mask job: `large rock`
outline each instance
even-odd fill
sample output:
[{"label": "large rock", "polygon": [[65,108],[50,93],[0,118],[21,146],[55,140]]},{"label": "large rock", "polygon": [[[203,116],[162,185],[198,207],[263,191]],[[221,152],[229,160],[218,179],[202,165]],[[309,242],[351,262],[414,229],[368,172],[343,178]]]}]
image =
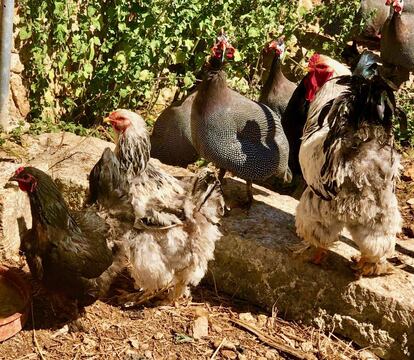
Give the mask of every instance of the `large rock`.
[{"label": "large rock", "polygon": [[[351,256],[359,254],[351,241],[345,238],[332,250],[325,264],[321,267],[308,263],[310,252],[299,255],[292,254],[291,248],[300,242],[295,233],[294,218],[297,201],[290,197],[276,194],[264,188],[255,186],[255,203],[247,214],[239,211],[224,219],[222,229],[224,236],[216,246],[215,260],[210,267],[212,271],[208,279],[221,290],[259,305],[270,311],[275,307],[282,314],[288,318],[314,325],[326,331],[333,331],[351,339],[362,347],[370,347],[371,351],[386,359],[414,359],[414,260],[414,243],[404,242],[396,247],[400,252],[398,257],[405,263],[392,275],[383,277],[356,279],[349,267]],[[243,185],[232,178],[226,188],[236,195],[244,191]]]},{"label": "large rock", "polygon": [[[386,359],[409,359],[414,357],[414,243],[405,242],[396,246],[402,263],[393,275],[377,278],[356,279],[349,267],[350,257],[359,253],[346,238],[335,247],[324,265],[320,267],[307,263],[308,253],[296,256],[289,248],[298,243],[294,227],[294,217],[297,201],[287,196],[279,195],[255,185],[255,202],[248,213],[236,208],[222,222],[223,238],[217,244],[215,255],[216,260],[211,263],[208,281],[215,283],[219,290],[246,299],[271,311],[275,306],[283,316],[317,326],[324,330],[334,332],[349,338],[362,347],[369,346],[372,351]],[[17,219],[22,218],[30,228],[30,214],[27,196],[15,188],[4,189],[3,185],[17,167],[22,165],[15,162],[34,165],[48,171],[61,187],[72,208],[82,206],[88,185],[87,176],[105,148],[114,145],[95,138],[83,138],[67,133],[41,135],[36,138],[25,137],[22,148],[15,148],[10,144],[8,152],[3,145],[0,155],[4,159],[11,159],[0,164],[0,249],[8,248],[1,256],[15,254],[19,244],[19,227]],[[230,177],[225,185],[227,197],[244,199],[245,193],[244,184]],[[183,169],[162,165],[164,170],[175,176],[187,176],[191,173]]]}]

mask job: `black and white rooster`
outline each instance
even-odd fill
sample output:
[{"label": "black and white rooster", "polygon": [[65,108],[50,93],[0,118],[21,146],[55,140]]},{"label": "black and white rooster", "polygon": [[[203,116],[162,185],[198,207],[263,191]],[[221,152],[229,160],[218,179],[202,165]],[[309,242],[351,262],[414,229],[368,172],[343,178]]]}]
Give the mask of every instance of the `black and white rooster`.
[{"label": "black and white rooster", "polygon": [[120,199],[120,207],[124,207],[126,202],[130,204],[133,218],[130,230],[123,238],[131,265],[131,272],[136,287],[145,291],[147,296],[167,289],[167,300],[175,299],[187,293],[189,285],[197,285],[206,272],[208,261],[213,259],[215,242],[222,236],[217,226],[224,204],[218,180],[210,172],[203,172],[189,181],[179,180],[163,172],[150,157],[150,138],[144,121],[139,115],[127,110],[117,110],[110,114],[107,121],[111,123],[116,135],[116,147],[113,154],[108,148],[90,174],[91,193],[95,193],[96,202],[112,206],[111,212],[116,211],[118,206],[116,201],[107,203],[108,195],[98,189],[103,184]]},{"label": "black and white rooster", "polygon": [[300,163],[307,186],[301,198],[297,209],[296,224],[297,233],[307,243],[317,247],[314,259],[314,263],[320,263],[330,246],[336,241],[343,228],[347,228],[361,251],[361,256],[353,266],[358,275],[377,275],[389,272],[389,267],[384,257],[393,253],[397,234],[401,227],[401,219],[395,194],[395,185],[400,165],[400,157],[395,150],[392,128],[392,120],[395,107],[395,101],[392,89],[378,74],[377,65],[369,53],[362,57],[352,76],[343,76],[331,79],[320,89],[310,106],[299,155]]}]

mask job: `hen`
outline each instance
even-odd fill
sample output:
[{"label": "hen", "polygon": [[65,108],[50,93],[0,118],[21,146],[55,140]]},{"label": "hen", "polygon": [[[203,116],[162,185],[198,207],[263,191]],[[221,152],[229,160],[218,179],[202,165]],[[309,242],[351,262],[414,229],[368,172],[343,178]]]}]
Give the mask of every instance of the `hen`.
[{"label": "hen", "polygon": [[358,275],[376,275],[388,272],[389,268],[384,258],[394,250],[396,234],[401,228],[401,219],[395,194],[395,182],[398,176],[399,166],[399,157],[393,145],[392,118],[395,106],[394,96],[391,89],[375,70],[376,64],[371,64],[367,70],[357,72],[363,75],[344,76],[329,80],[317,94],[310,107],[299,155],[304,178],[308,186],[302,196],[297,209],[296,220],[297,233],[307,243],[317,247],[314,259],[315,263],[320,263],[331,245],[338,240],[338,236],[344,227],[348,229],[361,252],[361,258],[353,265]]},{"label": "hen", "polygon": [[[125,110],[118,110],[111,113],[108,119],[116,133],[116,146],[114,155],[118,161],[110,160],[114,166],[118,166],[121,176],[127,178],[128,197],[133,210],[134,220],[130,233],[124,240],[131,264],[131,272],[137,288],[142,288],[148,295],[168,289],[167,300],[175,299],[188,292],[188,285],[197,285],[206,272],[208,261],[214,258],[215,242],[222,236],[217,225],[223,210],[223,201],[218,180],[208,172],[203,172],[188,182],[181,181],[161,171],[150,158],[150,139],[144,121],[138,114]],[[99,178],[97,170],[91,178]]]},{"label": "hen", "polygon": [[53,292],[77,303],[80,308],[87,305],[106,293],[114,277],[122,267],[121,251],[117,245],[111,244],[106,240],[111,238],[111,227],[91,209],[83,211],[71,211],[68,207],[59,190],[49,175],[38,169],[31,167],[20,167],[9,180],[17,182],[20,189],[28,194],[30,202],[32,218],[32,227],[24,237],[21,248],[25,255],[31,272],[34,278],[42,282],[46,288]]},{"label": "hen", "polygon": [[220,181],[227,170],[247,181],[248,200],[246,204],[249,208],[253,200],[252,187],[252,181],[264,180],[274,174],[290,182],[291,175],[287,164],[289,150],[287,141],[280,122],[280,117],[267,106],[253,101],[228,88],[226,82],[226,75],[223,69],[224,58],[232,59],[235,50],[229,43],[226,37],[223,33],[218,39],[212,50],[207,71],[195,97],[191,113],[191,127],[193,144],[201,156],[215,164],[220,170]]}]

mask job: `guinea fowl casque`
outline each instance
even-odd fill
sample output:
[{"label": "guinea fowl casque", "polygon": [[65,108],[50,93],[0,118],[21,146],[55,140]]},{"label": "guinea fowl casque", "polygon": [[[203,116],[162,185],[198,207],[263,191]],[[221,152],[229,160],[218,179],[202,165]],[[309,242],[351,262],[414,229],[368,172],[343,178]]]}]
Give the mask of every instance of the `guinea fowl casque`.
[{"label": "guinea fowl casque", "polygon": [[226,82],[226,75],[223,69],[224,58],[231,59],[234,53],[234,49],[229,43],[225,35],[220,35],[213,47],[206,74],[202,82],[199,86],[197,94],[194,100],[191,115],[191,126],[193,143],[199,154],[207,160],[213,162],[220,170],[220,181],[223,177],[226,170],[247,181],[248,200],[246,204],[249,208],[253,200],[252,187],[252,182],[265,179],[274,174],[290,181],[291,175],[287,164],[289,150],[287,141],[282,129],[279,117],[268,106],[253,101],[228,88]]},{"label": "guinea fowl casque", "polygon": [[282,115],[285,111],[292,95],[296,88],[296,84],[295,84],[286,78],[282,71],[281,60],[285,50],[284,35],[276,40],[274,40],[267,44],[264,49],[264,57],[272,57],[270,70],[267,78],[263,86],[259,100],[259,102],[269,106],[276,114]]},{"label": "guinea fowl casque", "polygon": [[53,295],[57,295],[60,301],[63,297],[79,307],[76,311],[89,304],[98,298],[105,295],[115,277],[122,268],[122,252],[119,246],[108,241],[111,237],[111,227],[92,209],[81,211],[71,211],[68,207],[59,190],[49,175],[40,170],[33,167],[20,167],[9,180],[17,182],[20,189],[28,194],[30,202],[32,221],[32,227],[24,236],[21,247],[29,266],[32,276],[41,282]]},{"label": "guinea fowl casque", "polygon": [[151,141],[151,157],[156,158],[165,164],[184,167],[196,161],[198,157],[197,152],[192,144],[191,131],[191,109],[193,101],[196,95],[195,91],[183,99],[172,104],[162,112],[155,123],[150,139]]},{"label": "guinea fowl casque", "polygon": [[288,140],[290,149],[289,158],[289,166],[294,177],[301,176],[301,170],[299,162],[299,152],[303,130],[307,117],[309,107],[318,91],[328,80],[334,77],[342,75],[347,75],[351,74],[350,70],[345,66],[338,62],[326,56],[318,54],[314,54],[309,60],[308,73],[302,80],[294,92],[289,102],[286,110],[282,117],[282,126]]},{"label": "guinea fowl casque", "polygon": [[[138,115],[128,110],[118,110],[111,113],[108,119],[116,133],[116,142],[115,155],[118,161],[121,176],[126,177],[129,200],[133,210],[134,219],[130,233],[124,240],[131,265],[131,272],[136,287],[142,289],[147,294],[153,294],[162,291],[168,301],[175,299],[188,292],[188,285],[197,285],[206,272],[208,261],[214,258],[215,242],[222,236],[217,225],[223,210],[223,202],[219,181],[209,172],[202,172],[187,182],[179,180],[163,172],[150,158],[150,139],[143,119]],[[115,161],[111,160],[112,166],[117,166]],[[93,176],[97,178],[97,170]]]},{"label": "guinea fowl casque", "polygon": [[308,186],[302,196],[297,209],[296,222],[297,233],[307,243],[317,247],[314,259],[314,263],[320,263],[331,245],[338,240],[339,234],[344,227],[348,229],[355,243],[359,246],[362,255],[355,263],[353,267],[358,275],[378,275],[390,271],[385,257],[393,252],[397,233],[401,227],[401,218],[395,193],[395,185],[399,170],[399,156],[394,147],[392,127],[392,118],[395,106],[394,94],[388,84],[376,72],[377,65],[368,62],[364,71],[358,71],[358,75],[338,77],[327,82],[316,95],[310,107],[300,150],[300,162],[306,182]]},{"label": "guinea fowl casque", "polygon": [[414,33],[413,29],[414,23],[414,0],[385,0],[386,5],[390,5],[390,14],[382,29],[381,46],[381,57],[384,63],[384,69],[383,73],[386,78],[390,80],[398,87],[409,78],[409,72],[414,70]]}]

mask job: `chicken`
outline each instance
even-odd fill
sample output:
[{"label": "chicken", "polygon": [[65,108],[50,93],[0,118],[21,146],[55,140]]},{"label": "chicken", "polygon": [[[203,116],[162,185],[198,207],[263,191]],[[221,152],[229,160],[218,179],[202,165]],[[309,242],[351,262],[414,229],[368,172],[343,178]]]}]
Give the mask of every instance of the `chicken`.
[{"label": "chicken", "polygon": [[113,279],[122,267],[122,252],[117,245],[108,241],[111,237],[111,227],[91,209],[83,211],[71,211],[68,207],[59,190],[49,175],[34,167],[20,167],[9,180],[17,182],[20,189],[28,194],[30,202],[32,218],[32,227],[23,238],[22,245],[22,250],[26,257],[32,276],[38,280],[62,301],[62,296],[81,308],[91,303],[96,299],[105,295]]},{"label": "chicken", "polygon": [[150,138],[151,142],[151,157],[157,158],[162,162],[166,164],[185,167],[197,160],[198,155],[192,144],[190,118],[191,120],[191,109],[193,101],[196,95],[195,91],[183,99],[172,104],[161,113],[154,125],[153,131]]},{"label": "chicken", "polygon": [[[214,256],[215,242],[222,236],[217,225],[223,210],[223,201],[218,180],[208,172],[203,172],[188,182],[179,180],[163,172],[150,158],[150,141],[144,120],[138,115],[128,110],[118,110],[111,113],[108,118],[116,134],[116,147],[114,153],[118,161],[121,176],[125,176],[127,180],[129,201],[133,210],[134,219],[129,236],[123,238],[131,265],[131,274],[135,281],[135,286],[144,290],[146,294],[153,294],[164,290],[165,300],[169,301],[189,293],[188,285],[198,285],[206,272],[208,263]],[[95,170],[94,178],[99,178]],[[111,160],[112,165],[118,163]],[[103,179],[111,176],[102,176]]]},{"label": "chicken", "polygon": [[367,61],[368,70],[357,66],[357,75],[334,78],[327,82],[316,95],[310,106],[299,156],[304,178],[308,186],[301,197],[296,216],[296,232],[306,243],[317,247],[314,259],[314,263],[321,263],[327,251],[338,239],[339,233],[346,227],[361,251],[361,256],[353,266],[359,277],[387,273],[390,269],[384,257],[393,253],[396,236],[401,227],[401,219],[395,194],[395,182],[398,176],[400,158],[393,145],[392,119],[395,106],[395,100],[391,87],[377,74],[376,65]]},{"label": "chicken", "polygon": [[282,71],[281,64],[281,58],[285,52],[284,36],[280,36],[276,41],[274,40],[266,45],[263,51],[265,57],[272,56],[271,67],[267,78],[263,86],[259,100],[259,102],[269,106],[276,114],[282,115],[285,111],[291,97],[296,88],[295,84],[286,78]]},{"label": "chicken", "polygon": [[309,70],[308,74],[304,77],[294,92],[289,102],[286,110],[282,117],[282,126],[288,140],[290,149],[289,156],[289,167],[292,171],[293,177],[301,177],[301,170],[299,162],[299,152],[303,130],[307,117],[309,106],[312,102],[319,89],[323,86],[325,82],[334,77],[342,75],[347,75],[351,74],[349,69],[340,63],[326,56],[318,54],[315,54],[310,58],[308,66]]},{"label": "chicken", "polygon": [[287,164],[289,150],[287,140],[280,123],[280,117],[267,106],[253,101],[228,88],[226,82],[226,75],[223,69],[224,58],[232,59],[235,50],[229,43],[226,37],[223,33],[214,45],[208,65],[208,69],[194,99],[191,115],[191,127],[193,143],[199,154],[207,160],[213,162],[220,170],[220,181],[224,177],[225,171],[230,171],[235,175],[245,180],[247,185],[247,201],[244,205],[250,207],[253,201],[252,182],[264,180],[274,174],[290,182],[291,175]]}]

